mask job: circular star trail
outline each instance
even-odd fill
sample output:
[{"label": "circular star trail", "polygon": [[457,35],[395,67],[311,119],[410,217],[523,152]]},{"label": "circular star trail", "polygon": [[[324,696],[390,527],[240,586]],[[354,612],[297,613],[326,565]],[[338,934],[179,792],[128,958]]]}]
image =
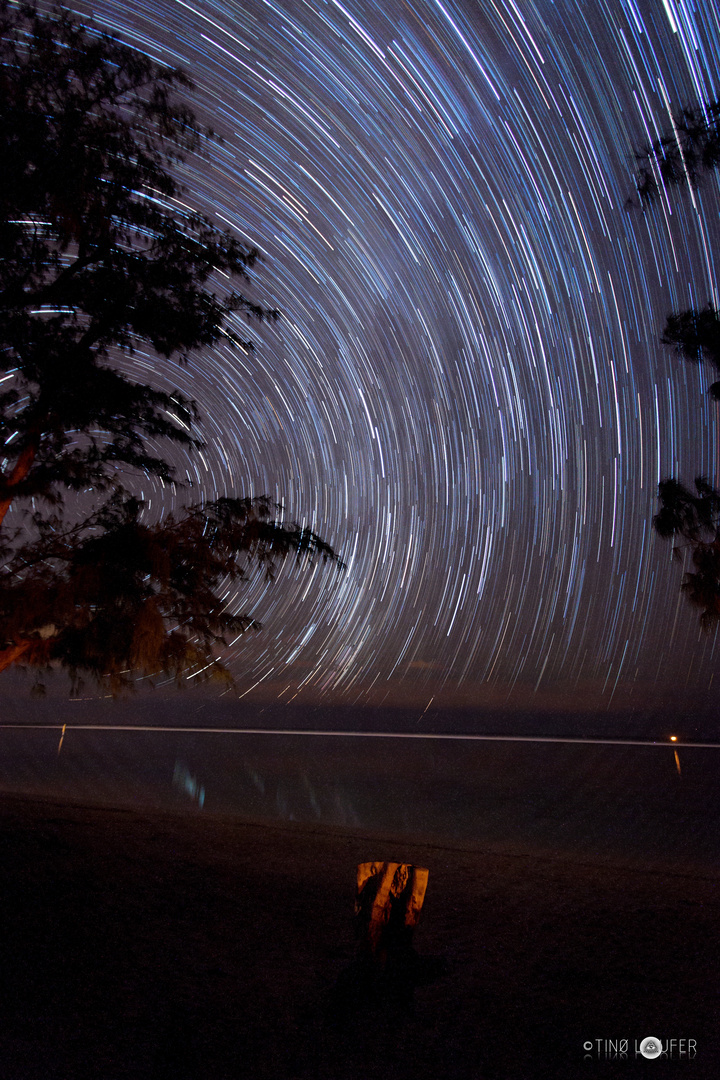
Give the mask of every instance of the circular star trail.
[{"label": "circular star trail", "polygon": [[[556,690],[605,702],[684,685],[710,687],[717,662],[715,636],[704,636],[680,592],[681,569],[651,529],[659,478],[705,474],[717,481],[717,408],[707,398],[708,373],[681,361],[658,342],[669,311],[718,299],[715,260],[720,248],[718,183],[710,176],[695,195],[678,192],[649,212],[627,211],[635,148],[665,132],[678,109],[719,95],[720,20],[715,4],[485,0],[247,0],[151,0],[133,5],[103,0],[91,11],[96,23],[157,60],[186,68],[196,83],[190,104],[225,140],[182,168],[188,202],[258,246],[265,257],[254,276],[253,297],[283,311],[277,325],[251,327],[257,350],[248,356],[222,347],[196,356],[188,367],[159,370],[156,358],[136,356],[138,375],[164,380],[199,401],[205,449],[182,466],[195,486],[174,501],[231,492],[270,495],[337,547],[347,571],[284,569],[273,585],[254,579],[227,600],[262,620],[265,630],[234,645],[232,666],[244,688],[260,686],[283,701],[305,693],[336,701],[481,700],[494,694],[540,695]],[[169,494],[149,484],[143,496],[170,506]]]}]

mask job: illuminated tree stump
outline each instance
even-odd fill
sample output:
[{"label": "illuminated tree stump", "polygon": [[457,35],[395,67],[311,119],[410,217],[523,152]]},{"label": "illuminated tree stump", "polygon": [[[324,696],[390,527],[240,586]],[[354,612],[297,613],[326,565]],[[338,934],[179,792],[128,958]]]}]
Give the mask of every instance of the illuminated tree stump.
[{"label": "illuminated tree stump", "polygon": [[355,1016],[368,1010],[381,1013],[385,1020],[399,1011],[402,1015],[411,1004],[415,987],[435,980],[445,972],[443,961],[430,957],[419,957],[411,943],[413,931],[419,919],[428,881],[428,870],[411,865],[391,862],[366,862],[358,865],[355,907],[355,932],[359,942],[359,956],[340,973],[330,996],[327,1015],[330,1022],[341,1027]]},{"label": "illuminated tree stump", "polygon": [[366,862],[358,865],[355,910],[355,927],[360,946],[361,957],[372,962],[375,967],[384,970],[389,961],[401,960],[412,952],[411,943],[413,931],[418,922],[428,882],[428,870],[411,865],[391,862]]}]

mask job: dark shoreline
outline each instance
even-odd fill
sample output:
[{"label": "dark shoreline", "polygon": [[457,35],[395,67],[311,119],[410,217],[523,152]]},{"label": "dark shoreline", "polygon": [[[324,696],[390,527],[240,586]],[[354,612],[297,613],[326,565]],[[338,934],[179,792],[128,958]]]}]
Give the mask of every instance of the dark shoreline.
[{"label": "dark shoreline", "polygon": [[[5,929],[0,966],[0,1075],[8,1080],[159,1078],[294,1080],[359,1078],[481,1080],[573,1079],[590,1070],[626,1077],[687,1067],[694,1079],[720,1075],[718,1002],[720,871],[713,867],[686,869],[594,860],[587,852],[560,857],[529,850],[479,850],[319,825],[247,822],[211,814],[121,809],[0,795]],[[410,1006],[370,1001],[337,1024],[332,1018],[333,988],[355,958],[352,924],[355,866],[368,858],[415,862],[430,869],[427,897],[414,943],[420,956],[435,958],[444,973],[416,989]],[[696,1039],[696,1057],[647,1064],[632,1055],[633,1040],[647,1036]],[[608,1060],[602,1046],[586,1060],[586,1041],[631,1039],[629,1059]]]}]

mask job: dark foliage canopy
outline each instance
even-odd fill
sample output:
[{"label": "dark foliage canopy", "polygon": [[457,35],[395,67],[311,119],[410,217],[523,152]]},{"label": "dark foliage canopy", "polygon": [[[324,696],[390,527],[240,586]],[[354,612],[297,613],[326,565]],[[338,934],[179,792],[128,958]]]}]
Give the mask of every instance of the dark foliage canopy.
[{"label": "dark foliage canopy", "polygon": [[[690,549],[694,571],[686,573],[682,587],[691,603],[701,609],[701,624],[706,629],[714,628],[720,620],[720,493],[701,476],[694,481],[694,492],[675,478],[664,479],[659,485],[658,493],[661,509],[653,520],[654,529],[663,538],[681,540],[674,548],[675,555],[681,558],[685,549]],[[674,118],[672,131],[638,153],[637,158],[640,163],[635,175],[636,186],[641,204],[647,206],[660,197],[663,188],[697,187],[706,172],[720,168],[720,102],[711,100],[698,109],[687,108]],[[720,314],[711,303],[702,309],[691,309],[669,314],[661,340],[663,344],[674,346],[679,355],[692,362],[708,361],[720,373]],[[711,397],[720,401],[720,381],[716,381],[707,389]]]},{"label": "dark foliage canopy", "polygon": [[[216,138],[174,94],[193,86],[185,73],[162,67],[60,9],[48,15],[0,0],[0,443],[0,542],[5,563],[0,578],[0,670],[11,663],[44,664],[54,661],[72,671],[121,682],[121,674],[222,669],[217,653],[228,639],[254,623],[251,618],[226,611],[220,596],[232,579],[245,575],[250,561],[267,570],[289,553],[339,562],[331,547],[310,531],[275,521],[269,500],[222,499],[153,525],[143,524],[142,507],[125,486],[133,473],[173,481],[175,471],[167,459],[149,451],[147,440],[166,439],[190,452],[199,445],[192,431],[197,405],[186,397],[128,377],[136,349],[165,365],[220,342],[249,351],[253,345],[239,332],[240,318],[275,319],[278,313],[255,304],[231,284],[246,281],[259,253],[184,204],[177,167]],[[61,513],[68,492],[109,492],[109,502],[80,523],[68,524]],[[10,505],[31,503],[22,529],[11,532],[2,524]]]},{"label": "dark foliage canopy", "polygon": [[694,572],[685,573],[682,587],[691,603],[701,609],[701,625],[708,630],[713,629],[720,620],[720,493],[711,486],[705,478],[695,478],[695,493],[673,478],[661,481],[658,492],[661,508],[653,521],[656,532],[663,538],[685,541],[674,547],[674,554],[682,560],[684,547],[690,549]]},{"label": "dark foliage canopy", "polygon": [[[662,343],[674,346],[680,355],[693,362],[709,361],[720,373],[720,316],[714,307],[709,304],[702,310],[691,309],[669,315],[661,339]],[[716,381],[708,387],[708,394],[716,400],[720,400],[720,381]]]},{"label": "dark foliage canopy", "polygon": [[673,130],[639,151],[636,156],[639,163],[635,175],[636,188],[642,204],[648,204],[658,197],[662,187],[672,187],[697,186],[706,172],[717,168],[720,164],[720,101],[711,100],[703,104],[701,108],[685,108],[673,118]]},{"label": "dark foliage canopy", "polygon": [[[664,188],[698,187],[705,173],[720,167],[720,101],[711,101],[696,109],[686,108],[674,118],[672,131],[639,151],[636,156],[639,164],[635,174],[635,182],[641,205],[647,207],[659,198]],[[683,358],[696,362],[708,359],[720,373],[720,315],[713,305],[709,304],[703,309],[690,309],[669,315],[661,340],[665,344],[672,345]],[[720,382],[714,382],[707,391],[715,400],[720,400]]]},{"label": "dark foliage canopy", "polygon": [[245,579],[250,561],[272,578],[277,562],[289,555],[311,562],[317,557],[338,562],[333,550],[311,530],[283,526],[273,519],[274,505],[266,499],[223,498],[150,525],[141,522],[142,502],[118,493],[83,522],[70,526],[57,517],[37,517],[37,539],[5,553],[8,560],[0,584],[0,628],[13,639],[8,651],[18,653],[15,661],[41,668],[53,663],[67,669],[78,686],[82,674],[107,683],[113,692],[132,684],[134,674],[150,676],[161,672],[179,679],[186,673],[229,676],[217,653],[231,638],[260,625],[252,618],[228,610],[221,596],[234,581]]},{"label": "dark foliage canopy", "polygon": [[229,316],[239,312],[261,318],[274,316],[235,291],[218,294],[212,286],[220,274],[243,279],[258,256],[227,231],[218,231],[206,217],[180,207],[181,188],[171,169],[213,136],[185,107],[174,103],[172,90],[191,85],[182,73],[165,69],[106,36],[85,30],[64,10],[47,19],[31,8],[18,8],[0,5],[0,251],[0,373],[11,374],[0,398],[0,437],[13,439],[13,455],[32,454],[34,467],[22,478],[5,477],[0,496],[48,495],[57,484],[79,490],[111,481],[118,468],[128,465],[169,478],[169,465],[146,451],[144,437],[164,437],[189,447],[194,443],[186,428],[194,416],[194,405],[182,397],[133,382],[112,366],[112,358],[143,347],[165,358],[182,358],[222,338],[246,349],[251,346],[226,324]]}]

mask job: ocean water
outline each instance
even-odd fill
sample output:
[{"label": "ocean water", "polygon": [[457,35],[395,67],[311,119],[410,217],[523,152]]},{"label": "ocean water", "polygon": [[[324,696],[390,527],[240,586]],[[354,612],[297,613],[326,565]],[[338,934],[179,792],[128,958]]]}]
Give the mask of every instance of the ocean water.
[{"label": "ocean water", "polygon": [[[182,813],[232,815],[246,820],[316,824],[401,836],[448,845],[588,858],[629,859],[681,869],[701,865],[714,873],[720,866],[720,749],[687,747],[687,741],[712,741],[712,730],[678,722],[678,743],[669,743],[669,726],[664,717],[542,717],[494,715],[425,714],[423,724],[435,733],[472,730],[508,736],[657,739],[657,745],[634,746],[552,742],[482,741],[302,734],[302,730],[377,731],[423,734],[416,714],[370,710],[255,710],[188,708],[183,715],[165,701],[145,701],[100,714],[63,701],[27,709],[21,720],[8,709],[9,719],[27,726],[0,728],[0,790],[123,807],[170,809]],[[293,727],[297,734],[196,731],[118,731],[102,726],[118,722],[157,726]],[[73,724],[98,722],[100,730],[78,730]],[[57,725],[50,729],[29,726],[38,722]]]}]

